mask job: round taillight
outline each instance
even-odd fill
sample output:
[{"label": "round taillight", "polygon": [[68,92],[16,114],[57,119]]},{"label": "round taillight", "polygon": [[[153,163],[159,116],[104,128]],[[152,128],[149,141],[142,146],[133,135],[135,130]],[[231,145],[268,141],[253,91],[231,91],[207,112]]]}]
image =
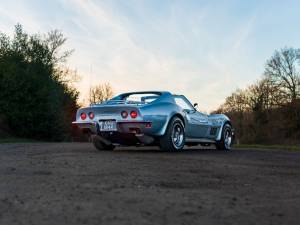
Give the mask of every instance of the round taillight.
[{"label": "round taillight", "polygon": [[85,120],[87,117],[86,113],[81,113],[80,117],[81,117],[82,120]]},{"label": "round taillight", "polygon": [[122,118],[124,118],[124,119],[128,117],[128,112],[126,111],[122,111],[121,114]]},{"label": "round taillight", "polygon": [[88,114],[90,119],[94,119],[94,114],[95,113],[91,112]]},{"label": "round taillight", "polygon": [[136,118],[137,116],[137,112],[135,111],[131,111],[130,114],[131,118]]}]

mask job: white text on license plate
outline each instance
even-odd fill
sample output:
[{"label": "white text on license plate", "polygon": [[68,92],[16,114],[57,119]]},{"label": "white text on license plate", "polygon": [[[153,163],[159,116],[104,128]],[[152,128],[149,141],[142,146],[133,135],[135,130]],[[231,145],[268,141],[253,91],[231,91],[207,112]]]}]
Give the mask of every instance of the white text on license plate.
[{"label": "white text on license plate", "polygon": [[117,129],[116,125],[116,121],[112,121],[108,120],[109,121],[100,121],[99,123],[100,131],[116,131]]}]

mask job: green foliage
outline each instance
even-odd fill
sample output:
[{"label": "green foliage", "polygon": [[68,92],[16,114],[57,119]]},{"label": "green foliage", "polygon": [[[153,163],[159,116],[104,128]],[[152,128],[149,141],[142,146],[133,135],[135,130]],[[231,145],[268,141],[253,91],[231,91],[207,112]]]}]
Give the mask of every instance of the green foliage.
[{"label": "green foliage", "polygon": [[11,39],[3,33],[0,34],[0,115],[5,118],[11,130],[17,135],[21,137],[50,140],[62,140],[68,137],[71,132],[71,122],[74,117],[77,107],[78,92],[73,89],[62,81],[65,74],[61,68],[61,64],[71,52],[67,51],[60,54],[59,50],[66,40],[58,31],[51,32],[43,37],[39,35],[30,35],[24,32],[21,25],[16,25],[13,39]]}]

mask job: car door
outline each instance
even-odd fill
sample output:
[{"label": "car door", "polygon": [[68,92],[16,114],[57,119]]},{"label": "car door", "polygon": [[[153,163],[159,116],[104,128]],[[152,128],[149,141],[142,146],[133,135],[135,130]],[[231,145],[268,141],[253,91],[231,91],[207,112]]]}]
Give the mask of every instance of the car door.
[{"label": "car door", "polygon": [[205,114],[198,112],[187,99],[183,96],[179,95],[174,97],[176,104],[180,106],[183,110],[185,114],[186,119],[186,123],[187,123],[185,127],[186,137],[189,138],[203,138],[207,137],[207,135],[209,127],[209,123],[208,116]]},{"label": "car door", "polygon": [[187,119],[188,123],[187,132],[187,136],[193,138],[206,138],[208,133],[209,127],[209,123],[207,115],[206,115],[195,110],[187,113]]}]

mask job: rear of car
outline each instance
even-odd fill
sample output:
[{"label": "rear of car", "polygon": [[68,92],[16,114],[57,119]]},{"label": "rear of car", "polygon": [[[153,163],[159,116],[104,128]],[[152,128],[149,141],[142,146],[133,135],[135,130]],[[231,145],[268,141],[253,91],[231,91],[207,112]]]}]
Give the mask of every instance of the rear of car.
[{"label": "rear of car", "polygon": [[99,136],[99,137],[112,144],[136,145],[137,144],[150,144],[155,142],[155,136],[160,134],[163,126],[165,125],[167,117],[165,116],[153,116],[151,113],[151,108],[156,107],[152,104],[160,98],[163,93],[157,92],[139,92],[135,93],[126,93],[116,97],[106,102],[79,109],[77,113],[76,119],[73,123],[83,130]]}]

